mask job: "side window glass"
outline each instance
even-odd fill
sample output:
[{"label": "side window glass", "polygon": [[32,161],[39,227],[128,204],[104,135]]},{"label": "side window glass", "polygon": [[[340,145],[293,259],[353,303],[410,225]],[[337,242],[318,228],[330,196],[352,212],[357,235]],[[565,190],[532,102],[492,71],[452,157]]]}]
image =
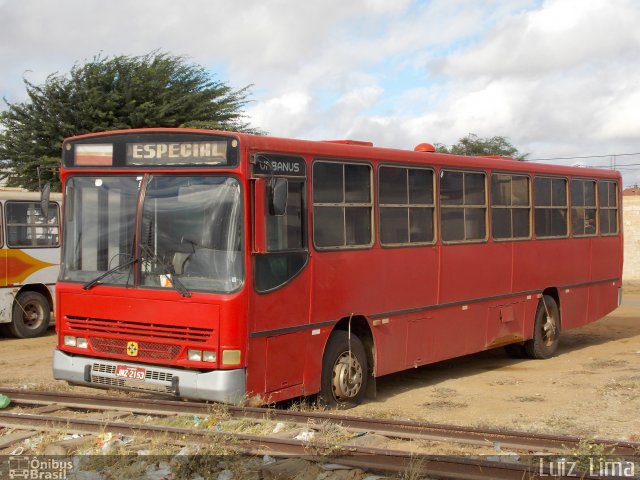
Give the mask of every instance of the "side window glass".
[{"label": "side window glass", "polygon": [[572,234],[575,236],[592,236],[596,234],[596,184],[595,180],[591,180],[571,179],[571,206]]},{"label": "side window glass", "polygon": [[424,169],[384,166],[379,168],[380,237],[380,242],[384,245],[393,245],[431,243],[434,241],[434,206],[433,183],[433,170]]},{"label": "side window glass", "polygon": [[370,246],[372,242],[372,225],[371,166],[364,164],[354,164],[329,161],[315,161],[313,168],[313,232],[315,245],[319,248],[341,248]]},{"label": "side window glass", "polygon": [[55,247],[59,246],[59,212],[57,203],[50,201],[49,208],[49,216],[45,217],[41,211],[39,202],[9,201],[5,203],[6,221],[7,245],[11,247]]},{"label": "side window glass", "polygon": [[480,172],[464,172],[443,170],[440,174],[440,208],[442,236],[443,242],[474,242],[486,240],[486,205],[485,174]]},{"label": "side window glass", "polygon": [[492,238],[496,240],[525,239],[530,238],[530,210],[529,177],[522,175],[498,174],[491,174],[491,204]]},{"label": "side window glass", "polygon": [[280,216],[272,215],[268,212],[266,220],[267,240],[267,250],[271,252],[289,250],[300,250],[306,247],[306,242],[303,218],[304,206],[304,182],[288,180],[288,191],[287,206],[285,214]]},{"label": "side window glass", "polygon": [[536,238],[562,237],[566,237],[568,233],[567,208],[567,193],[566,195],[567,180],[562,178],[546,177],[535,177],[534,182],[534,200],[535,232]]},{"label": "side window glass", "polygon": [[600,231],[602,235],[613,235],[618,233],[618,189],[617,182],[607,181],[600,181],[598,187],[599,215]]},{"label": "side window glass", "polygon": [[[284,215],[272,215],[267,208],[266,215],[266,242],[267,252],[254,256],[254,285],[257,292],[269,292],[287,283],[293,278],[305,267],[308,257],[307,245],[306,198],[306,180],[299,178],[288,178],[288,190],[286,211]],[[335,196],[335,191],[325,190],[322,195]],[[325,175],[331,175],[331,171],[325,171]]]}]

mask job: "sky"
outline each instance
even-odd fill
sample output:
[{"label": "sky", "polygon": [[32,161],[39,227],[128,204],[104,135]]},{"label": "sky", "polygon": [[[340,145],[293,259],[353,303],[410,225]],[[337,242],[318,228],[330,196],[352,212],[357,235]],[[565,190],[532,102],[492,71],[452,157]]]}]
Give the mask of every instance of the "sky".
[{"label": "sky", "polygon": [[53,72],[64,73],[96,55],[141,55],[157,50],[187,57],[236,89],[251,85],[251,101],[245,110],[250,124],[275,136],[309,139],[351,139],[372,141],[377,146],[410,149],[422,142],[450,145],[471,132],[483,137],[504,136],[530,159],[555,163],[610,167],[614,162],[623,174],[625,187],[640,182],[640,0],[333,0],[311,1],[283,0],[57,0],[0,0],[0,95],[12,103],[26,100],[23,78],[38,84]]}]

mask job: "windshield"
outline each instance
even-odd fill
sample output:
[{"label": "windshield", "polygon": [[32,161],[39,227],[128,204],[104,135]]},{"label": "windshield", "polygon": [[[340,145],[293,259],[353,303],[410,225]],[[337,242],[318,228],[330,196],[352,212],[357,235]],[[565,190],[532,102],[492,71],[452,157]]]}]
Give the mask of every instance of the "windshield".
[{"label": "windshield", "polygon": [[[120,265],[132,261],[136,209],[139,187],[142,177],[112,177],[75,177],[67,180],[65,192],[64,237],[64,248],[61,275],[62,280],[87,282]],[[117,269],[103,282],[114,284],[127,284],[133,282],[132,262],[128,268]]]},{"label": "windshield", "polygon": [[141,284],[151,286],[172,287],[172,275],[189,290],[205,290],[221,292],[229,292],[237,289],[243,280],[243,268],[241,250],[241,219],[240,186],[237,180],[229,177],[214,176],[180,177],[154,176],[149,180],[143,207],[141,233],[141,259],[142,267]]},{"label": "windshield", "polygon": [[[244,278],[243,257],[241,253],[242,224],[240,186],[236,179],[226,176],[180,176],[152,175],[143,184],[142,177],[129,177],[116,179],[128,186],[119,190],[119,201],[112,200],[103,189],[115,190],[109,185],[117,178],[73,178],[67,184],[67,202],[73,205],[82,202],[82,210],[70,206],[64,222],[70,234],[65,234],[65,257],[63,261],[63,279],[90,282],[112,269],[99,283],[133,285],[133,268],[139,268],[139,286],[154,288],[174,288],[186,296],[190,290],[218,292],[224,293],[233,291],[240,287]],[[139,228],[138,252],[134,252],[133,239],[125,231],[134,230],[138,187],[146,184]],[[86,209],[85,199],[89,194],[77,193],[76,190],[93,192],[96,199],[93,215],[81,212]],[[104,256],[106,261],[98,262],[90,259]],[[76,224],[78,230],[85,233],[73,234]],[[93,253],[86,248],[93,244]],[[87,232],[93,232],[86,241]]]}]

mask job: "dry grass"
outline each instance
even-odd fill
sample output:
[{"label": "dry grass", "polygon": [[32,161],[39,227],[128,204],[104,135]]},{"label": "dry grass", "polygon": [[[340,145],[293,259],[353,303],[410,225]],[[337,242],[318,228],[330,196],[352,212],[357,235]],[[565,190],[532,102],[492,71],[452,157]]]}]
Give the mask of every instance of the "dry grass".
[{"label": "dry grass", "polygon": [[595,370],[609,368],[620,368],[628,366],[628,361],[624,360],[610,359],[596,359],[584,365],[587,368]]},{"label": "dry grass", "polygon": [[545,398],[540,395],[525,395],[521,396],[517,396],[510,398],[510,401],[523,402],[544,402]]},{"label": "dry grass", "polygon": [[434,409],[452,409],[465,408],[470,405],[466,402],[462,401],[458,401],[443,399],[436,399],[436,400],[424,402],[419,406]]},{"label": "dry grass", "polygon": [[505,377],[489,382],[489,385],[494,386],[507,386],[518,385],[524,382],[521,380],[514,377]]}]

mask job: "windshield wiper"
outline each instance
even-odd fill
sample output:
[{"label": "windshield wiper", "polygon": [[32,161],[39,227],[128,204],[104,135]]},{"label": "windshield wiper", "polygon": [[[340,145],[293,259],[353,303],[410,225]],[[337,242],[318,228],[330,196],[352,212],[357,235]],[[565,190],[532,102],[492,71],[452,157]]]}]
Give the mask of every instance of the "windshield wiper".
[{"label": "windshield wiper", "polygon": [[189,291],[179,279],[172,273],[170,268],[151,251],[147,246],[142,243],[139,243],[139,247],[146,255],[149,259],[154,261],[161,266],[164,272],[168,277],[171,285],[180,293],[182,297],[191,297],[191,293]]},{"label": "windshield wiper", "polygon": [[90,289],[94,286],[98,284],[101,280],[117,271],[133,264],[139,260],[136,258],[132,258],[124,263],[111,268],[102,274],[92,280],[89,281],[83,285],[83,289],[86,290]]}]

